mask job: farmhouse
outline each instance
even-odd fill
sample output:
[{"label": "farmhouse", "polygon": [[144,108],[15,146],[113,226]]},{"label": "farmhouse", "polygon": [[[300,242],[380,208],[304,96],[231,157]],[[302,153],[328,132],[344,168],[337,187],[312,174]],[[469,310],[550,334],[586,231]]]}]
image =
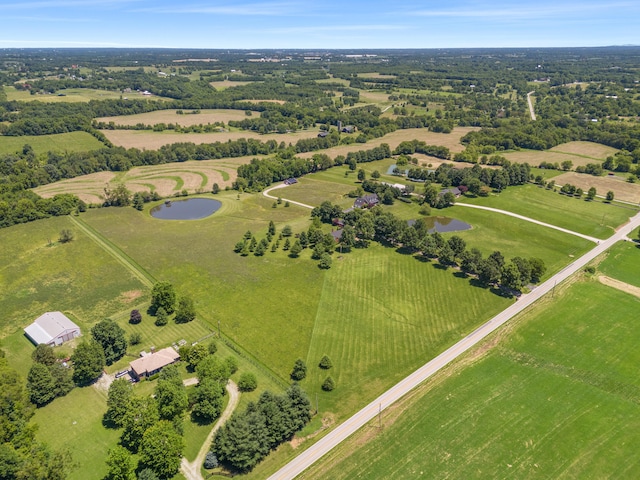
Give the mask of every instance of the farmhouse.
[{"label": "farmhouse", "polygon": [[440,193],[440,195],[443,195],[447,193],[451,193],[456,196],[454,197],[458,197],[460,196],[462,192],[461,191],[458,187],[453,187],[451,188],[443,189]]},{"label": "farmhouse", "polygon": [[132,376],[137,379],[146,378],[160,372],[163,368],[180,360],[180,355],[171,346],[157,351],[157,352],[145,355],[138,359],[130,362],[130,368]]},{"label": "farmhouse", "polygon": [[354,208],[371,208],[379,203],[379,199],[377,194],[369,194],[362,197],[357,198],[354,203]]},{"label": "farmhouse", "polygon": [[24,329],[25,335],[35,344],[46,344],[52,346],[56,346],[74,338],[80,336],[80,328],[71,320],[59,311],[54,312],[49,312],[45,313],[39,317],[30,325]]}]

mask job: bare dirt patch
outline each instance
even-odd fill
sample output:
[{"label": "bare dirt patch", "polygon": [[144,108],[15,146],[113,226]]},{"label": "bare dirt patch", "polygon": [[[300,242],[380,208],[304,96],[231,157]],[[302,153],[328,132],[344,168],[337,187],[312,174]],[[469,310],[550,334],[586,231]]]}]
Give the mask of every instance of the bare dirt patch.
[{"label": "bare dirt patch", "polygon": [[124,303],[130,303],[139,298],[142,296],[142,291],[138,290],[133,290],[121,293],[120,297],[120,301]]},{"label": "bare dirt patch", "polygon": [[[153,125],[161,123],[168,124],[176,124],[181,126],[185,126],[213,124],[217,122],[222,122],[227,123],[231,120],[239,121],[247,118],[244,110],[224,109],[207,109],[203,110],[198,114],[184,113],[186,114],[177,114],[175,109],[170,109],[132,115],[104,117],[96,119],[96,121],[103,122],[113,122],[117,125],[134,126],[140,123],[147,125]],[[188,113],[191,110],[183,110]]]},{"label": "bare dirt patch", "polygon": [[248,84],[252,83],[254,82],[246,81],[235,81],[223,80],[225,81],[220,81],[210,82],[209,84],[213,87],[218,90],[223,90],[227,88],[247,85]]},{"label": "bare dirt patch", "polygon": [[612,278],[604,275],[599,275],[598,280],[603,284],[612,287],[619,290],[630,294],[640,298],[640,288],[618,280]]},{"label": "bare dirt patch", "polygon": [[287,102],[283,100],[273,99],[244,99],[241,101],[245,102],[258,104],[259,103],[264,103],[262,102],[271,103],[284,104]]},{"label": "bare dirt patch", "polygon": [[640,184],[630,183],[619,177],[614,176],[598,177],[585,174],[580,174],[573,172],[569,172],[554,178],[557,185],[563,185],[567,183],[574,185],[586,191],[592,186],[596,188],[598,195],[604,195],[610,190],[614,192],[615,199],[634,203],[640,203]]},{"label": "bare dirt patch", "polygon": [[291,447],[295,449],[297,448],[308,439],[314,438],[318,435],[323,431],[331,427],[335,424],[335,416],[332,412],[327,412],[323,414],[323,415],[321,428],[309,435],[302,437],[294,437],[290,442]]}]

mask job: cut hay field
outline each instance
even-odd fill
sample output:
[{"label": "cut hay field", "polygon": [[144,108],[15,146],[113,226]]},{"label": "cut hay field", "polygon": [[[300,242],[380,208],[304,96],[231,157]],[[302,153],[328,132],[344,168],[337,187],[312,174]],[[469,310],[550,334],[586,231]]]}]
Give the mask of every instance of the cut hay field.
[{"label": "cut hay field", "polygon": [[562,294],[524,314],[515,324],[499,332],[474,351],[427,382],[382,414],[382,429],[378,429],[378,420],[374,420],[300,476],[305,479],[390,478],[635,478],[640,462],[635,454],[640,445],[640,382],[636,373],[640,355],[636,345],[640,339],[634,320],[640,300],[591,280],[563,288]]},{"label": "cut hay field", "polygon": [[[638,243],[634,242],[619,242],[609,251],[606,259],[598,265],[598,270],[605,275],[618,280],[635,286],[640,288],[640,248]],[[632,239],[637,240],[638,235],[635,231]]]},{"label": "cut hay field", "polygon": [[[459,202],[468,203],[502,209],[584,234],[604,239],[611,235],[614,229],[624,223],[636,212],[638,208],[608,204],[599,200],[589,201],[559,194],[532,184],[508,188],[499,194],[486,197],[468,198],[459,198]],[[557,180],[557,184],[563,183]]]},{"label": "cut hay field", "polygon": [[206,109],[202,110],[197,114],[188,113],[190,110],[182,110],[188,112],[184,114],[177,114],[175,109],[161,110],[139,114],[96,118],[95,120],[99,122],[113,122],[117,125],[134,126],[140,123],[147,125],[153,125],[161,123],[168,124],[177,124],[181,126],[204,125],[219,122],[227,123],[231,120],[240,121],[247,118],[244,110],[224,109]]},{"label": "cut hay field", "polygon": [[567,172],[555,178],[557,185],[571,184],[583,189],[586,192],[591,186],[595,187],[599,195],[604,196],[609,190],[613,191],[615,195],[615,199],[638,204],[640,201],[640,184],[636,183],[630,183],[618,176],[611,176],[597,177],[585,174],[580,174],[573,172]]},{"label": "cut hay field", "polygon": [[526,150],[504,153],[503,156],[513,163],[528,163],[533,166],[538,166],[541,162],[556,163],[561,163],[568,160],[573,163],[573,168],[591,163],[597,163],[604,160],[609,156],[614,155],[618,150],[614,148],[591,142],[575,141],[559,145],[549,150],[542,151],[534,150]]},{"label": "cut hay field", "polygon": [[251,138],[263,141],[274,140],[278,142],[293,143],[302,138],[313,138],[317,136],[319,130],[314,129],[282,134],[261,134],[250,131],[234,131],[214,133],[177,133],[173,131],[155,132],[127,130],[100,130],[114,145],[129,148],[134,148],[152,150],[156,150],[165,145],[188,142],[196,144],[222,142]]},{"label": "cut hay field", "polygon": [[140,167],[136,167],[126,172],[101,172],[65,180],[37,187],[34,191],[45,198],[51,197],[59,193],[73,193],[89,204],[101,204],[104,200],[104,188],[108,186],[112,189],[116,185],[122,183],[132,192],[143,191],[157,192],[164,197],[171,196],[185,189],[190,193],[203,192],[210,192],[214,183],[218,184],[222,190],[236,179],[238,165],[249,162],[254,156],[228,159],[192,161]]},{"label": "cut hay field", "polygon": [[217,90],[222,90],[233,87],[242,86],[249,84],[254,82],[246,81],[235,81],[225,80],[223,81],[208,82],[209,84]]},{"label": "cut hay field", "polygon": [[[373,139],[364,144],[355,143],[350,145],[342,145],[323,150],[319,152],[326,154],[333,158],[339,155],[345,155],[349,152],[363,150],[368,150],[385,143],[393,150],[403,141],[419,140],[431,145],[443,146],[449,148],[452,153],[457,153],[464,150],[464,146],[460,143],[460,139],[469,132],[478,129],[474,127],[455,127],[451,134],[437,133],[431,132],[426,129],[405,129],[397,130],[380,138]],[[311,158],[316,152],[308,152],[297,155],[303,158]]]},{"label": "cut hay field", "polygon": [[89,133],[77,131],[68,133],[34,136],[0,136],[0,155],[22,152],[23,147],[27,144],[31,145],[36,154],[42,154],[50,151],[67,152],[83,152],[95,150],[106,147],[105,145]]}]

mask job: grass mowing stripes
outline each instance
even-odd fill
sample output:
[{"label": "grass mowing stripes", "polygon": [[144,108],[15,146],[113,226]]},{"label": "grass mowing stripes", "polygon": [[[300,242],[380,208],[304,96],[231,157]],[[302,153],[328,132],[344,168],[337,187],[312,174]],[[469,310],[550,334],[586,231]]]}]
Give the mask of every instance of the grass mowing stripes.
[{"label": "grass mowing stripes", "polygon": [[[382,430],[373,421],[300,476],[305,479],[328,478],[461,478],[635,478],[640,462],[634,453],[640,446],[640,381],[636,375],[640,353],[636,347],[640,335],[633,320],[639,303],[636,298],[591,280],[577,283],[562,289],[561,294],[525,313],[510,330],[497,333],[506,337],[479,359],[462,359],[463,365],[454,365],[431,379],[382,414]],[[488,350],[485,344],[470,354],[475,355]],[[496,338],[486,341],[490,346]]]},{"label": "grass mowing stripes", "polygon": [[[473,287],[465,280],[408,256],[398,254],[392,249],[373,245],[365,250],[357,250],[334,262],[325,281],[307,360],[310,372],[305,388],[320,395],[321,410],[333,412],[339,417],[344,416],[438,354],[470,331],[483,320],[509,305],[510,301],[495,295],[484,289]],[[330,393],[321,392],[320,386],[328,373],[336,380],[337,389]],[[334,368],[327,372],[316,367],[324,353],[332,359]]]}]

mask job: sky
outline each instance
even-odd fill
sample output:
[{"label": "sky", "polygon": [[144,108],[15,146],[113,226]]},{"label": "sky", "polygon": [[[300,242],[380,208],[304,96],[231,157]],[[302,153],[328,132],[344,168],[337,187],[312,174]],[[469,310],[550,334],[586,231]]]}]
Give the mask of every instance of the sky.
[{"label": "sky", "polygon": [[333,49],[511,47],[554,47],[640,45],[640,0],[541,0],[537,1],[475,0],[384,0],[324,0],[320,1],[280,0],[0,0],[0,48],[98,47],[132,48],[136,47],[249,49],[268,48]]}]

